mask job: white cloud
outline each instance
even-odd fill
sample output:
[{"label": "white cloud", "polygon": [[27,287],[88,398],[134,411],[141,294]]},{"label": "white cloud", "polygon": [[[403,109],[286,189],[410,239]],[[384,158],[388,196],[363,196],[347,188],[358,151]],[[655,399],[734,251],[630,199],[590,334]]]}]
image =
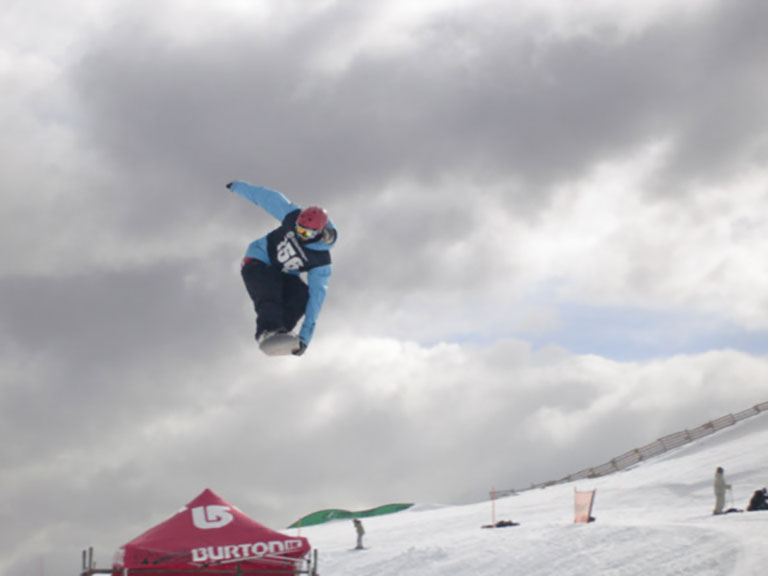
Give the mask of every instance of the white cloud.
[{"label": "white cloud", "polygon": [[549,208],[541,218],[530,224],[521,224],[515,242],[526,249],[513,254],[517,264],[529,274],[527,280],[533,292],[536,284],[557,281],[557,299],[596,306],[638,306],[656,310],[672,306],[704,314],[711,314],[749,329],[765,329],[768,325],[768,312],[763,295],[768,287],[768,269],[761,264],[768,258],[768,245],[759,231],[768,228],[768,200],[764,193],[768,180],[768,172],[761,169],[748,169],[731,181],[708,187],[696,186],[682,194],[657,190],[655,182],[665,166],[669,144],[654,144],[642,150],[638,155],[616,162],[604,162],[582,181],[571,183],[559,190]]}]

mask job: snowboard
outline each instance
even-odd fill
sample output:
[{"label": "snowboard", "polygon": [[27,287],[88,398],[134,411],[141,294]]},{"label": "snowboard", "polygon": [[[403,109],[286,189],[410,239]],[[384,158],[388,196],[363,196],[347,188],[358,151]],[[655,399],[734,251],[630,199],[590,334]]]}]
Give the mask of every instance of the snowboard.
[{"label": "snowboard", "polygon": [[277,356],[290,355],[300,347],[300,342],[297,336],[292,333],[276,333],[261,341],[259,344],[261,351],[270,356]]}]

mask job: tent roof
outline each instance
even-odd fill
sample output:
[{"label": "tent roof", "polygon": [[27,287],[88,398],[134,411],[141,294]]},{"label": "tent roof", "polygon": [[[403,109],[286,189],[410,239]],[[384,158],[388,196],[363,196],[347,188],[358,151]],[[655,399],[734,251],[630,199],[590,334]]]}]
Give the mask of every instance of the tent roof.
[{"label": "tent roof", "polygon": [[263,562],[265,558],[276,556],[295,558],[302,558],[311,548],[306,538],[289,536],[270,529],[258,523],[211,491],[207,489],[174,515],[125,544],[118,553],[114,566],[121,568],[146,568],[169,569],[215,566],[240,562]]}]

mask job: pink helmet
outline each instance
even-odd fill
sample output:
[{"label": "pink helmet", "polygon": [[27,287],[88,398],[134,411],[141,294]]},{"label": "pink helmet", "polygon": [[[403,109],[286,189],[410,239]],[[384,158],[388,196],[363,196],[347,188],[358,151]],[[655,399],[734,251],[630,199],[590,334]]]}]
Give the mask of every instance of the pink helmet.
[{"label": "pink helmet", "polygon": [[315,238],[323,232],[328,222],[327,212],[322,208],[315,206],[311,206],[301,210],[296,222],[296,232],[303,240],[310,240]]}]

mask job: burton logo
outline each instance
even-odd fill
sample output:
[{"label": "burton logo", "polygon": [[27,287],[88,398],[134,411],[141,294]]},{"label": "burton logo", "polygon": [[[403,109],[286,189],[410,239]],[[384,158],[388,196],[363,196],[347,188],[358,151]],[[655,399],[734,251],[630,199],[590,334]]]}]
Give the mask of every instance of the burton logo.
[{"label": "burton logo", "polygon": [[228,524],[234,520],[229,507],[218,505],[210,505],[198,507],[192,509],[192,517],[194,526],[203,530],[220,528]]}]

